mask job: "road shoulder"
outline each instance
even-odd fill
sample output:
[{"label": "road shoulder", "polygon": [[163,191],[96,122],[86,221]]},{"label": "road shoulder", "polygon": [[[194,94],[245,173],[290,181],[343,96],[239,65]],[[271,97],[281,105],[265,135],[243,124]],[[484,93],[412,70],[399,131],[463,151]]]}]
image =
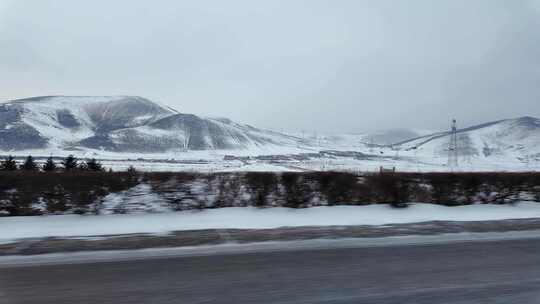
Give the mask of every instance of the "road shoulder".
[{"label": "road shoulder", "polygon": [[517,219],[513,220],[470,222],[430,222],[376,226],[299,227],[271,229],[221,229],[186,231],[179,231],[164,235],[137,234],[133,235],[110,235],[87,237],[28,239],[0,245],[0,266],[8,266],[12,264],[29,263],[50,262],[61,256],[60,261],[72,260],[77,261],[90,261],[94,259],[126,259],[156,257],[174,255],[200,255],[272,250],[302,250],[311,248],[410,245],[456,242],[534,238],[540,238],[540,219]]}]

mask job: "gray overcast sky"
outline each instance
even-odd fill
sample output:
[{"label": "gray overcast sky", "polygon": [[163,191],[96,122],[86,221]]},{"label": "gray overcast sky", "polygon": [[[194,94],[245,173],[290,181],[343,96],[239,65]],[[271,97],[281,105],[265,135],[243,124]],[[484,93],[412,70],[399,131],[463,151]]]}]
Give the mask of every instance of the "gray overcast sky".
[{"label": "gray overcast sky", "polygon": [[225,117],[257,126],[282,130],[316,130],[325,132],[357,132],[399,127],[436,129],[445,128],[454,116],[464,125],[523,115],[540,116],[540,0],[373,0],[369,1],[355,0],[227,0],[159,1],[115,0],[0,0],[0,100],[40,95],[139,95],[174,107],[183,112]]}]

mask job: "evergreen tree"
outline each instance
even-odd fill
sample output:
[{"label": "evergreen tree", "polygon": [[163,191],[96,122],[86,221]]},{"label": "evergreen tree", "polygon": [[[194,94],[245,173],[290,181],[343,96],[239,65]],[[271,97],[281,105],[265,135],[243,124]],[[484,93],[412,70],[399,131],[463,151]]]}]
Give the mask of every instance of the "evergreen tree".
[{"label": "evergreen tree", "polygon": [[26,159],[24,163],[21,165],[20,169],[27,171],[36,171],[38,170],[38,166],[35,162],[32,156],[29,155]]},{"label": "evergreen tree", "polygon": [[42,171],[49,172],[56,171],[57,167],[52,157],[53,156],[49,157],[45,163],[42,168],[44,170]]},{"label": "evergreen tree", "polygon": [[87,168],[88,170],[93,171],[104,171],[104,169],[101,163],[99,162],[94,158],[93,158],[86,162]]},{"label": "evergreen tree", "polygon": [[71,171],[77,168],[78,166],[78,160],[72,155],[67,156],[62,162],[62,166],[63,165],[65,171]]},{"label": "evergreen tree", "polygon": [[17,164],[13,157],[14,156],[9,155],[9,156],[5,158],[1,163],[0,161],[0,170],[5,171],[13,171],[17,170]]}]

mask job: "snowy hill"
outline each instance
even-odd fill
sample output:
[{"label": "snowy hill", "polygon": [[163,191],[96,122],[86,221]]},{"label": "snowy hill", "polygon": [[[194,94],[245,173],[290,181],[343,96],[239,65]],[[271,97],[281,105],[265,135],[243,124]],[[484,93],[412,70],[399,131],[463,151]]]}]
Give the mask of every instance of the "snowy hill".
[{"label": "snowy hill", "polygon": [[9,101],[0,104],[0,150],[7,151],[33,150],[38,149],[73,150],[90,149],[119,152],[164,152],[172,150],[248,149],[263,146],[295,146],[299,139],[294,137],[274,132],[262,130],[246,125],[238,124],[226,119],[208,119],[189,114],[183,114],[140,97],[132,96],[45,96]]},{"label": "snowy hill", "polygon": [[[521,160],[525,161],[531,158],[536,158],[540,157],[540,120],[532,117],[520,117],[522,118],[509,119],[487,123],[463,129],[458,130],[458,149],[460,158],[467,160],[472,159],[481,159],[485,160],[506,158],[512,160]],[[417,150],[419,154],[429,157],[446,157],[448,154],[448,148],[450,136],[450,132],[440,132],[404,141],[394,145],[404,150]]]}]

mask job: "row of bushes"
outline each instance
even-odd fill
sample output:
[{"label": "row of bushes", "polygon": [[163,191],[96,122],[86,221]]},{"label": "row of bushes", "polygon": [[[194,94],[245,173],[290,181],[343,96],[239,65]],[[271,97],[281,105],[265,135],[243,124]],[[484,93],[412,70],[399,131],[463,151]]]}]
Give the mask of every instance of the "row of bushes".
[{"label": "row of bushes", "polygon": [[[491,203],[502,204],[525,200],[540,202],[540,174],[536,173],[390,173],[363,175],[331,172],[297,173],[222,173],[208,174],[186,173],[159,173],[70,171],[63,174],[43,174],[36,172],[16,171],[12,172],[0,172],[0,215],[29,215],[75,213],[99,213],[112,204],[109,194],[114,194],[114,212],[129,212],[134,200],[140,205],[160,204],[171,210],[177,210],[245,206],[271,207],[278,206],[297,208],[326,205],[345,205],[390,204],[396,207],[403,207],[412,201],[453,206],[477,203]],[[143,185],[145,193],[130,190]]]}]

